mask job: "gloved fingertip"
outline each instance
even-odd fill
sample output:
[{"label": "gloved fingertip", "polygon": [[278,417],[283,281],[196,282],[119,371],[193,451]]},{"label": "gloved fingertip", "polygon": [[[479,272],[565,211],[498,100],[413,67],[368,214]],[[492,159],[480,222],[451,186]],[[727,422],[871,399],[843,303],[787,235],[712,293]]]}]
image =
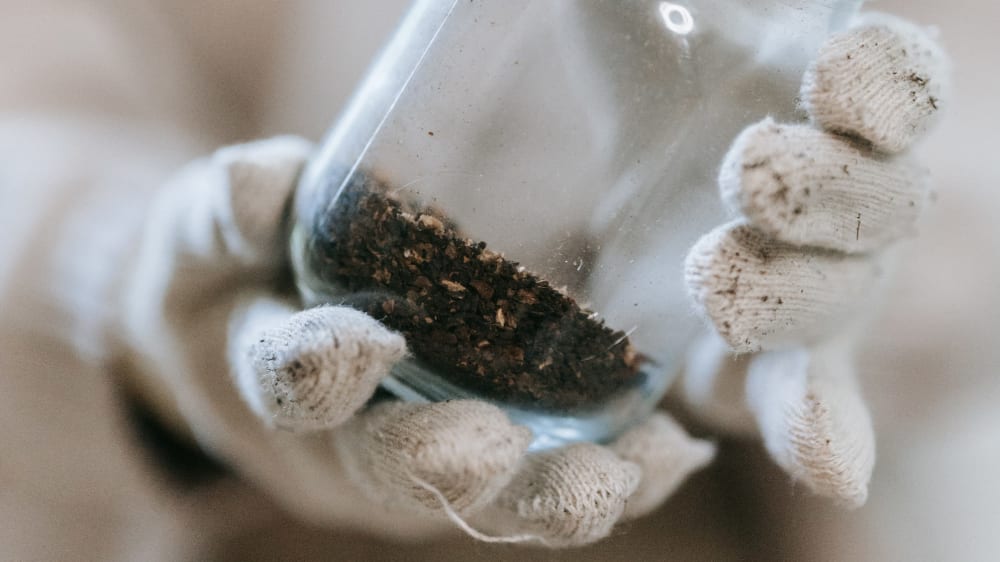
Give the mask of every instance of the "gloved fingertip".
[{"label": "gloved fingertip", "polygon": [[406,344],[402,336],[388,330],[372,318],[358,311],[343,307],[321,307],[292,314],[288,310],[279,322],[259,318],[268,308],[258,303],[250,303],[249,312],[241,314],[240,335],[234,338],[230,357],[245,393],[255,394],[254,402],[268,422],[280,428],[298,431],[315,431],[336,427],[355,414],[368,400],[391,367],[406,355]]},{"label": "gloved fingertip", "polygon": [[717,432],[740,436],[756,436],[756,424],[746,405],[745,387],[746,371],[749,363],[753,356],[749,354],[735,355],[727,343],[713,330],[708,330],[688,348],[681,377],[675,388],[687,414],[703,425]]},{"label": "gloved fingertip", "polygon": [[908,148],[929,129],[949,102],[949,62],[947,56],[928,30],[901,19],[884,14],[870,13],[859,17],[852,28],[831,38],[807,71],[803,83],[801,97],[806,108],[816,123],[825,129],[868,140],[876,149],[889,153],[898,153]]},{"label": "gloved fingertip", "polygon": [[625,516],[629,518],[636,518],[653,511],[680,487],[690,474],[708,465],[715,458],[716,448],[714,443],[693,438],[675,421],[664,413],[656,413],[641,425],[627,432],[610,447],[624,460],[635,463],[642,470],[642,478],[636,491],[630,498]]},{"label": "gloved fingertip", "polygon": [[[335,443],[354,483],[369,497],[387,505],[395,505],[414,513],[443,517],[447,509],[463,516],[477,512],[493,500],[511,480],[532,439],[532,434],[527,428],[514,425],[498,407],[479,401],[458,400],[431,404],[392,402],[377,405],[338,430]],[[448,502],[442,506],[441,498]]]},{"label": "gloved fingertip", "polygon": [[839,348],[829,352],[804,349],[764,353],[754,361],[748,379],[749,401],[758,421],[765,446],[772,458],[796,480],[818,495],[829,498],[839,505],[852,509],[865,505],[875,460],[875,438],[870,416],[854,381],[849,357]]},{"label": "gloved fingertip", "polygon": [[221,148],[211,159],[211,166],[220,172],[225,201],[219,201],[216,218],[227,241],[230,252],[252,261],[263,261],[272,256],[279,259],[286,255],[285,224],[291,209],[291,198],[301,171],[314,148],[309,142],[298,137],[284,136]]},{"label": "gloved fingertip", "polygon": [[719,181],[722,197],[732,209],[741,214],[755,227],[777,240],[798,246],[818,247],[849,253],[860,253],[878,250],[913,232],[928,196],[927,174],[923,168],[905,159],[887,159],[843,137],[806,125],[780,124],[766,120],[746,129],[735,141],[722,166]]},{"label": "gloved fingertip", "polygon": [[743,292],[749,285],[743,281],[743,275],[751,264],[751,260],[761,261],[766,257],[771,243],[763,234],[743,223],[738,222],[722,226],[703,236],[690,250],[685,263],[685,281],[690,295],[695,305],[706,318],[711,321],[719,335],[737,352],[751,352],[760,349],[761,342],[756,331],[742,321],[746,316],[742,306]]},{"label": "gloved fingertip", "polygon": [[583,442],[559,450],[531,455],[525,458],[524,466],[487,514],[491,516],[490,525],[506,533],[529,534],[541,538],[546,545],[553,547],[569,547],[590,544],[607,537],[624,514],[629,500],[637,490],[643,477],[642,469],[638,464],[624,460],[607,448]]},{"label": "gloved fingertip", "polygon": [[690,252],[685,265],[685,277],[693,302],[735,352],[744,353],[777,348],[798,343],[817,341],[848,326],[864,316],[865,305],[878,292],[872,290],[886,274],[877,256],[853,256],[807,248],[801,248],[774,241],[758,230],[744,223],[736,222],[718,228],[698,241]]}]

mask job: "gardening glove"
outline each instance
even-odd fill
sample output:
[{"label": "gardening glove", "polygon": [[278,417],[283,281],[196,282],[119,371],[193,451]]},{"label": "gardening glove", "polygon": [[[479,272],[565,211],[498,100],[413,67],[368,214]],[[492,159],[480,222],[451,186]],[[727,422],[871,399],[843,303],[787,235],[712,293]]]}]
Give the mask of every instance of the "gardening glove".
[{"label": "gardening glove", "polygon": [[[620,518],[642,514],[656,506],[693,470],[707,463],[714,451],[711,444],[691,439],[666,414],[657,414],[607,447],[584,444],[526,457],[531,436],[526,429],[512,425],[499,409],[486,403],[462,401],[425,405],[387,402],[366,406],[379,381],[406,352],[404,339],[354,309],[331,306],[302,311],[288,289],[288,203],[299,171],[311,148],[296,139],[277,139],[220,151],[210,159],[193,164],[163,189],[151,208],[134,266],[127,270],[121,309],[123,347],[133,358],[137,380],[175,422],[186,427],[205,449],[221,458],[292,511],[315,522],[351,526],[378,533],[418,536],[456,524],[483,540],[535,540],[555,547],[583,544],[605,537]],[[869,263],[853,254],[836,260],[833,253],[810,251],[802,255],[833,264]],[[692,257],[691,285],[709,287],[710,273]],[[799,305],[824,296],[813,283],[789,301]],[[885,181],[872,163],[857,170],[868,182]],[[813,80],[822,83],[819,63]]]},{"label": "gardening glove", "polygon": [[126,269],[120,309],[122,348],[135,367],[133,377],[165,418],[186,429],[203,448],[273,496],[285,508],[316,523],[359,528],[368,532],[401,536],[421,536],[457,525],[483,540],[539,542],[551,546],[581,545],[605,537],[620,517],[637,515],[659,504],[691,471],[709,462],[714,446],[691,438],[665,414],[656,415],[607,447],[586,444],[525,456],[533,435],[526,428],[513,425],[499,408],[476,400],[421,404],[387,401],[367,406],[381,379],[408,353],[404,339],[361,312],[341,306],[323,306],[303,311],[290,289],[289,244],[289,204],[299,173],[313,147],[295,138],[280,138],[225,149],[186,168],[161,190],[150,206],[133,266]]},{"label": "gardening glove", "polygon": [[852,354],[890,268],[892,250],[899,240],[911,235],[929,197],[927,173],[908,152],[946,104],[947,66],[945,55],[926,30],[887,15],[861,15],[849,30],[830,38],[806,73],[800,96],[811,122],[783,125],[769,119],[747,128],[734,142],[720,170],[719,185],[722,197],[737,219],[704,236],[692,249],[686,262],[686,279],[692,298],[716,330],[692,348],[680,393],[695,414],[716,427],[736,433],[758,433],[771,457],[799,483],[850,508],[864,504],[875,459],[875,441],[870,416],[859,391]]}]

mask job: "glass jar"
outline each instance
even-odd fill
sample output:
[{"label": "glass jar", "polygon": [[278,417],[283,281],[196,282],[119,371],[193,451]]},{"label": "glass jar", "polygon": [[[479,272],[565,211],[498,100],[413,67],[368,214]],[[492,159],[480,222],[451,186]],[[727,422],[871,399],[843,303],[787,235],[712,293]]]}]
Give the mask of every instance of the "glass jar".
[{"label": "glass jar", "polygon": [[493,401],[535,432],[535,450],[577,441],[606,442],[649,414],[669,387],[684,350],[701,327],[687,299],[681,268],[686,253],[699,236],[725,220],[715,183],[718,166],[732,139],[743,127],[766,116],[795,120],[797,94],[803,70],[831,29],[845,23],[859,3],[851,0],[417,0],[300,180],[291,253],[305,304],[334,303],[358,307],[406,336],[412,356],[394,369],[382,386],[403,399],[430,401],[469,397]]}]

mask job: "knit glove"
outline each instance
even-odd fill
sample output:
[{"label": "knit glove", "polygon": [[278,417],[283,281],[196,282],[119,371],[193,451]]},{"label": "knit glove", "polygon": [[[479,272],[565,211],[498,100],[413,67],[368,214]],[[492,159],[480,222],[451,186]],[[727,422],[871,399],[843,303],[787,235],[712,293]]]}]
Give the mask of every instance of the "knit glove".
[{"label": "knit glove", "polygon": [[713,425],[736,433],[758,432],[772,458],[795,479],[813,491],[852,508],[864,504],[875,459],[875,441],[870,417],[854,377],[853,351],[888,272],[894,243],[914,232],[915,222],[928,200],[927,173],[906,153],[943,108],[947,74],[946,57],[925,30],[887,15],[863,15],[850,30],[831,38],[806,73],[800,96],[811,122],[800,124],[778,124],[769,119],[746,129],[736,140],[722,165],[719,182],[722,198],[737,218],[703,237],[690,252],[686,265],[687,283],[694,300],[716,330],[692,349],[680,393],[694,412]]},{"label": "knit glove", "polygon": [[713,445],[692,439],[667,415],[657,414],[607,447],[584,443],[526,457],[532,435],[526,428],[513,425],[499,408],[476,400],[418,404],[389,401],[367,406],[381,379],[408,353],[404,339],[356,309],[327,305],[303,311],[293,295],[288,254],[289,204],[299,173],[313,147],[295,138],[276,139],[223,149],[210,158],[193,163],[163,188],[151,205],[133,267],[125,272],[120,333],[140,385],[172,420],[186,428],[206,451],[220,458],[292,512],[315,523],[358,528],[370,533],[413,537],[459,526],[484,541],[534,542],[555,546],[581,545],[604,537],[621,517],[638,515],[658,505],[690,472],[710,461]]},{"label": "knit glove", "polygon": [[[222,150],[188,167],[162,190],[150,209],[133,266],[124,271],[120,329],[123,345],[146,392],[201,444],[294,513],[315,522],[398,536],[421,536],[457,525],[483,540],[536,541],[553,546],[580,545],[605,537],[619,520],[654,509],[689,473],[711,460],[713,445],[692,439],[666,414],[657,414],[607,447],[583,443],[547,453],[525,455],[531,436],[494,406],[469,400],[424,405],[390,402],[367,405],[381,378],[407,353],[404,339],[358,311],[334,305],[302,311],[289,289],[288,210],[296,179],[312,148],[300,139],[282,138]],[[882,250],[909,230],[926,197],[921,175],[895,154],[909,146],[940,106],[941,55],[933,43],[910,25],[878,18],[832,40],[808,75],[804,98],[815,123],[810,126],[763,124],[750,128],[738,139],[722,173],[723,193],[744,218],[709,235],[692,251],[687,270],[692,292],[727,344],[743,351],[767,350],[757,355],[731,358],[721,340],[702,342],[692,356],[684,387],[691,403],[710,420],[757,419],[767,447],[792,474],[817,490],[856,504],[863,500],[873,455],[870,422],[851,379],[848,323],[882,274]],[[729,402],[733,384],[745,378],[747,391]]]}]

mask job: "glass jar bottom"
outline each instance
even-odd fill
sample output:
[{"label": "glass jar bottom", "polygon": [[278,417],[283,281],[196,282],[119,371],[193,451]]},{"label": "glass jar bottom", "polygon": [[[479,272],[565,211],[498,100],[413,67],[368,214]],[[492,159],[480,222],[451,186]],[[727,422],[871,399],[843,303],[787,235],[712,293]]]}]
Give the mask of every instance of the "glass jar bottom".
[{"label": "glass jar bottom", "polygon": [[530,452],[542,451],[580,442],[607,444],[635,425],[641,422],[653,412],[675,376],[675,370],[665,370],[662,365],[652,365],[642,370],[634,385],[610,398],[595,408],[565,413],[530,409],[492,400],[479,394],[469,392],[443,379],[410,359],[396,365],[382,383],[382,387],[401,399],[409,402],[426,403],[460,399],[484,400],[500,407],[515,424],[527,427],[533,432],[534,438],[529,448]]}]

